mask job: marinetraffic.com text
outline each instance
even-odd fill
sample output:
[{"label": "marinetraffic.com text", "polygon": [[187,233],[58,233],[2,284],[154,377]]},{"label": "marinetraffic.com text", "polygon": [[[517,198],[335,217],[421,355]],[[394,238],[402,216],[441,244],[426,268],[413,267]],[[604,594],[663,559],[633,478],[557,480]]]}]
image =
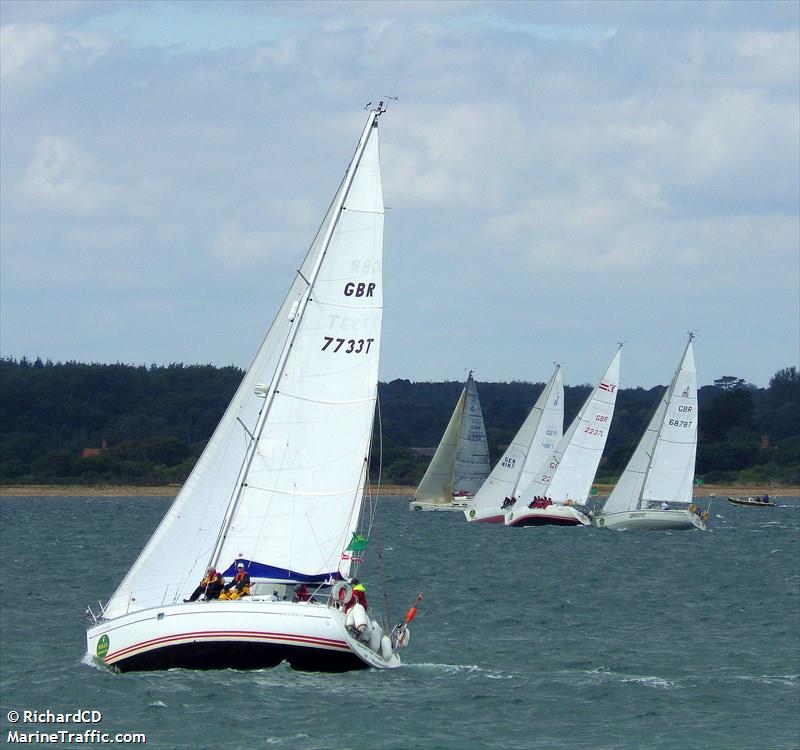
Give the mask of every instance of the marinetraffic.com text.
[{"label": "marinetraffic.com text", "polygon": [[[110,745],[115,744],[126,745],[147,744],[147,734],[140,732],[106,732],[94,726],[100,724],[104,719],[101,711],[89,709],[80,709],[69,712],[57,712],[50,710],[10,709],[5,716],[12,727],[6,731],[6,744],[47,745]],[[91,725],[84,729],[76,729],[74,725]],[[65,724],[71,725],[68,729],[61,726]]]}]

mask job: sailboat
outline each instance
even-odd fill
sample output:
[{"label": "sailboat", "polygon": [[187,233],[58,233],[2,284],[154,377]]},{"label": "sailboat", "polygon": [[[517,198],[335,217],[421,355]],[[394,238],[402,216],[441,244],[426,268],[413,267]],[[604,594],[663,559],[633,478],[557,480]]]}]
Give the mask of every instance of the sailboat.
[{"label": "sailboat", "polygon": [[597,519],[598,526],[620,530],[631,529],[706,529],[706,523],[701,513],[692,501],[698,422],[697,382],[693,346],[694,335],[690,334],[679,365],[634,453]]},{"label": "sailboat", "polygon": [[591,520],[583,509],[603,452],[613,415],[618,388],[622,344],[616,353],[604,374],[583,405],[558,445],[539,468],[536,475],[523,491],[518,502],[505,516],[505,524],[511,526],[552,525],[590,525]]},{"label": "sailboat", "polygon": [[[403,623],[392,632],[369,618],[361,604],[346,612],[354,593],[348,581],[367,538],[358,532],[368,474],[368,458],[376,400],[382,309],[382,260],[384,211],[379,160],[378,119],[385,110],[382,103],[369,113],[355,153],[319,229],[262,344],[196,466],[148,543],[99,614],[88,610],[94,622],[87,631],[88,654],[121,671],[172,668],[263,668],[285,661],[303,670],[340,671],[365,667],[392,668],[400,665],[398,648],[408,640]],[[187,600],[209,567],[228,577],[241,568],[250,575],[250,594],[234,600]],[[291,587],[310,592],[292,602]]]},{"label": "sailboat", "polygon": [[553,374],[509,446],[484,483],[464,511],[467,520],[503,524],[505,517],[504,503],[507,507],[512,504],[520,488],[525,487],[533,478],[536,471],[561,440],[563,429],[563,410],[564,392],[560,366],[557,365]]},{"label": "sailboat", "polygon": [[437,511],[462,511],[487,478],[490,471],[488,444],[481,406],[471,370],[442,438],[409,506],[410,510]]}]

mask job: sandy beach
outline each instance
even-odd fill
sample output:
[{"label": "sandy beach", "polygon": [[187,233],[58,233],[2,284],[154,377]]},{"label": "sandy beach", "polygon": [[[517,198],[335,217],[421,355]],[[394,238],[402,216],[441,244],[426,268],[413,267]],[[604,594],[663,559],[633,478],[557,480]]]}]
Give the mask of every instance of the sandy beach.
[{"label": "sandy beach", "polygon": [[[9,485],[0,487],[0,497],[73,497],[174,497],[180,489],[180,485],[154,486],[112,485],[84,486],[77,485]],[[695,489],[695,496],[704,497],[751,496],[767,494],[772,497],[800,497],[800,486],[727,486],[705,485]],[[406,497],[412,495],[415,488],[410,486],[396,485],[382,485],[379,494],[383,496]],[[598,495],[607,495],[614,485],[597,484]]]}]

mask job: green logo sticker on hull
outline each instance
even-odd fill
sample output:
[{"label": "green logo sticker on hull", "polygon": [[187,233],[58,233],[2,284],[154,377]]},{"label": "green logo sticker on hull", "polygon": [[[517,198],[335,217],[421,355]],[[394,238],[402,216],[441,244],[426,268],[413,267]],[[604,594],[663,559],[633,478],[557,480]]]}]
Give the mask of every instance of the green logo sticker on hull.
[{"label": "green logo sticker on hull", "polygon": [[599,520],[599,526],[601,526],[601,527],[605,525],[605,519],[601,517]]},{"label": "green logo sticker on hull", "polygon": [[470,518],[474,518],[476,514],[476,511],[473,509],[469,511],[469,514]]},{"label": "green logo sticker on hull", "polygon": [[103,634],[100,638],[97,643],[96,651],[96,655],[100,658],[104,658],[107,654],[109,650],[109,638],[107,634]]}]

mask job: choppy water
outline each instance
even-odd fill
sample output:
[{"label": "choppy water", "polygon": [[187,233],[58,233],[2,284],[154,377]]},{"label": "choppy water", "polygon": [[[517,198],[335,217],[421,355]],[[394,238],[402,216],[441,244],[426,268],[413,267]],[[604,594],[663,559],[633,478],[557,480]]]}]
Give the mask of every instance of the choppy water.
[{"label": "choppy water", "polygon": [[[10,729],[7,711],[96,709],[103,713],[103,732],[146,732],[147,746],[163,748],[262,748],[383,750],[502,748],[507,749],[796,750],[800,740],[800,498],[781,499],[775,509],[738,508],[719,500],[713,502],[711,532],[621,533],[591,528],[508,528],[467,523],[457,514],[407,512],[404,500],[384,501],[379,517],[393,620],[403,613],[419,590],[425,594],[402,669],[337,675],[298,673],[286,667],[253,672],[173,672],[114,674],[83,664],[85,604],[109,596],[167,508],[169,501],[146,498],[3,498],[0,561],[3,577],[0,637],[2,680],[0,727],[4,744]],[[364,571],[372,608],[382,611],[377,568]],[[17,725],[21,731],[46,730],[45,725]]]}]

